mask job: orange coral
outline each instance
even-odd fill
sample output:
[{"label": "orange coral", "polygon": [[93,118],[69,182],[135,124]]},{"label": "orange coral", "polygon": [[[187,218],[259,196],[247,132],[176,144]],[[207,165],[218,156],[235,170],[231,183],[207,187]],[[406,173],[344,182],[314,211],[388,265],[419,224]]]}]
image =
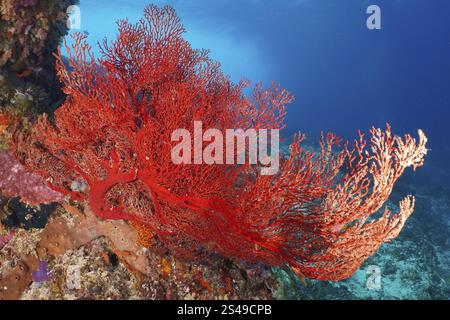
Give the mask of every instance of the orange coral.
[{"label": "orange coral", "polygon": [[163,257],[161,260],[161,272],[164,279],[168,279],[172,271],[172,269],[171,262],[167,259],[169,258]]},{"label": "orange coral", "polygon": [[211,293],[212,292],[214,291],[210,284],[203,276],[201,271],[199,270],[194,274],[194,278],[196,282],[201,288],[206,290]]},{"label": "orange coral", "polygon": [[149,248],[152,244],[154,236],[153,234],[146,225],[135,221],[130,221],[130,224],[137,233],[138,235],[138,244],[144,247]]}]

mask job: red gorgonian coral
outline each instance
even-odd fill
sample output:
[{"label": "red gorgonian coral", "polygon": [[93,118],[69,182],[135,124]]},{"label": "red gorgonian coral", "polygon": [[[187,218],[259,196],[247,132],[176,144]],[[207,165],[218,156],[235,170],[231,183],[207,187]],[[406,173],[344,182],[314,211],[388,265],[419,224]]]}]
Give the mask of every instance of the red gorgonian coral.
[{"label": "red gorgonian coral", "polygon": [[75,35],[73,48],[68,48],[68,68],[59,53],[57,70],[65,86],[66,100],[50,121],[45,115],[39,118],[31,135],[17,134],[15,141],[16,154],[26,165],[46,178],[52,188],[77,200],[87,200],[93,211],[102,219],[126,219],[145,225],[173,252],[182,257],[195,258],[205,252],[217,252],[225,256],[273,265],[289,264],[298,274],[317,279],[338,280],[349,277],[382,243],[396,237],[414,208],[414,198],[410,196],[401,201],[397,215],[387,210],[376,216],[390,195],[395,182],[407,167],[419,168],[427,151],[425,135],[420,130],[418,142],[409,135],[403,137],[393,136],[388,125],[387,130],[371,129],[368,147],[361,133],[352,147],[348,144],[337,150],[340,140],[333,134],[326,134],[321,141],[321,151],[315,154],[302,148],[303,135],[298,134],[290,147],[290,154],[281,159],[279,174],[262,176],[259,165],[177,165],[171,162],[171,134],[175,129],[186,128],[193,132],[193,121],[202,121],[204,127],[223,130],[230,128],[280,129],[284,127],[285,106],[293,100],[289,93],[274,85],[265,91],[257,85],[250,99],[241,93],[246,83],[233,84],[221,72],[218,64],[209,59],[207,51],[194,50],[182,37],[184,30],[172,7],[147,6],[144,18],[134,26],[123,20],[118,23],[119,35],[116,41],[101,45],[101,58],[96,60],[82,35]]}]

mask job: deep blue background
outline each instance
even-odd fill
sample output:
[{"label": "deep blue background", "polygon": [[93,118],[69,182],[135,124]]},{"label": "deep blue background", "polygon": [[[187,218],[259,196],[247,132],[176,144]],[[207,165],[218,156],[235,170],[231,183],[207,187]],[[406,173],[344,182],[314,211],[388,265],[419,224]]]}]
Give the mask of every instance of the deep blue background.
[{"label": "deep blue background", "polygon": [[[289,110],[287,135],[300,129],[313,139],[317,138],[321,131],[332,131],[346,138],[352,138],[359,128],[366,132],[372,125],[382,126],[389,121],[396,133],[414,132],[420,127],[428,134],[431,150],[425,166],[416,175],[418,179],[435,184],[447,184],[450,180],[448,167],[450,160],[449,130],[450,102],[450,0],[391,0],[387,1],[335,0],[264,1],[258,0],[177,0],[173,1],[155,1],[158,5],[169,4],[175,7],[187,29],[186,37],[196,46],[211,49],[213,58],[222,62],[224,71],[237,81],[241,76],[266,83],[274,80],[291,91],[297,98]],[[142,14],[142,9],[149,1],[81,0],[82,22],[81,31],[89,31],[93,45],[105,35],[112,38],[116,30],[113,22],[118,18],[128,17],[135,22]],[[371,30],[366,29],[366,8],[371,4],[380,5],[382,12],[382,30]]]}]

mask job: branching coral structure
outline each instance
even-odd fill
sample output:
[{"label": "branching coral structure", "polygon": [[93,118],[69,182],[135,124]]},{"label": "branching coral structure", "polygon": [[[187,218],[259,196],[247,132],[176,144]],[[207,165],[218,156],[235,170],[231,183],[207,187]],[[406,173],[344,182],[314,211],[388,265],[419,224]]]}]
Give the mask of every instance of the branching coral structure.
[{"label": "branching coral structure", "polygon": [[288,92],[273,84],[265,91],[260,84],[256,86],[251,97],[244,96],[245,80],[235,85],[221,72],[219,64],[209,59],[207,51],[193,49],[182,37],[184,29],[172,7],[147,6],[142,21],[133,26],[126,20],[118,22],[119,36],[115,41],[101,44],[101,58],[95,58],[83,34],[76,35],[72,47],[67,46],[68,67],[59,52],[57,70],[68,98],[51,119],[44,115],[39,118],[31,134],[16,132],[14,143],[15,154],[26,166],[46,179],[52,189],[79,201],[88,201],[93,212],[102,219],[125,219],[144,226],[174,253],[183,258],[197,259],[207,252],[217,252],[227,257],[277,266],[287,264],[300,276],[328,280],[339,280],[349,277],[382,243],[396,238],[414,207],[414,198],[409,196],[400,201],[399,212],[381,211],[396,181],[409,166],[415,169],[422,165],[427,151],[425,134],[419,130],[419,141],[408,135],[401,137],[393,135],[389,126],[384,130],[372,128],[367,142],[361,132],[353,144],[343,143],[333,134],[325,134],[321,141],[321,150],[316,154],[302,148],[303,134],[298,134],[290,147],[290,154],[282,157],[278,173],[274,175],[261,175],[261,165],[196,164],[192,165],[174,164],[171,160],[171,134],[176,129],[185,128],[193,134],[193,121],[202,121],[204,127],[222,130],[229,128],[283,129],[287,106],[294,99]]}]

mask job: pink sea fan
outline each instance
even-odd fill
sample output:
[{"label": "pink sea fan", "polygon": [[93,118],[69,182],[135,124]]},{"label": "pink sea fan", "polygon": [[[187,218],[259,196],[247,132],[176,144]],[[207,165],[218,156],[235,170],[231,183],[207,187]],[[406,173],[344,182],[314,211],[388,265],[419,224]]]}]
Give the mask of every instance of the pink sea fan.
[{"label": "pink sea fan", "polygon": [[39,175],[27,171],[19,161],[7,151],[0,151],[0,192],[7,197],[14,197],[19,196],[23,202],[25,202],[31,205],[37,205],[43,203],[58,202],[63,200],[63,195],[55,191],[48,187],[43,179]]}]

